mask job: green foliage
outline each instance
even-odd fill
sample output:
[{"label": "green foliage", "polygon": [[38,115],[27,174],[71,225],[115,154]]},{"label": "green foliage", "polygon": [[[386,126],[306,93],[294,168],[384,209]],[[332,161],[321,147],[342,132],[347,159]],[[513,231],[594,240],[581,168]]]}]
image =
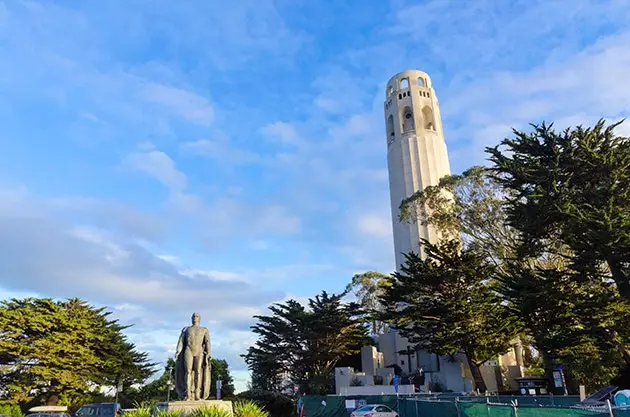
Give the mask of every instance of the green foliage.
[{"label": "green foliage", "polygon": [[521,232],[523,243],[520,252],[532,256],[549,250],[547,243],[550,239],[560,241],[570,249],[573,269],[596,275],[600,274],[600,265],[605,264],[621,295],[630,301],[630,138],[615,135],[614,130],[620,123],[607,126],[601,119],[593,128],[578,127],[560,132],[555,131],[552,124],[533,125],[533,133],[514,131],[516,138],[503,140],[500,145],[487,150],[494,165],[492,169],[499,179],[500,183],[509,194],[507,201],[507,214],[510,225]]},{"label": "green foliage", "polygon": [[79,299],[56,301],[49,299],[28,298],[23,300],[13,299],[0,303],[0,326],[3,330],[0,334],[0,384],[6,391],[2,394],[7,400],[18,403],[70,404],[88,399],[100,385],[115,385],[119,378],[126,384],[140,383],[151,375],[154,364],[148,362],[147,354],[138,352],[133,344],[128,341],[122,332],[126,327],[109,318],[110,313],[103,308],[96,308]]},{"label": "green foliage", "polygon": [[506,193],[491,171],[483,167],[475,166],[458,175],[451,175],[443,177],[436,186],[429,186],[406,199],[400,205],[400,220],[410,222],[416,221],[439,230],[444,239],[462,238],[465,247],[484,254],[497,265],[501,265],[503,259],[510,256],[514,251],[518,237],[517,231],[509,226],[504,208]]},{"label": "green foliage", "polygon": [[[577,380],[603,385],[628,359],[628,337],[623,325],[627,321],[628,275],[630,260],[630,140],[613,135],[616,124],[607,127],[601,121],[590,130],[580,127],[559,133],[543,123],[530,133],[514,131],[516,138],[504,140],[499,146],[487,149],[494,164],[492,168],[474,167],[461,174],[442,178],[437,186],[426,188],[400,203],[402,221],[416,221],[437,228],[446,239],[461,236],[465,248],[485,255],[497,268],[491,283],[513,315],[517,315],[524,326],[525,335],[545,359],[546,372],[549,377],[554,363],[563,363]],[[610,277],[617,286],[610,286]]]},{"label": "green foliage", "polygon": [[210,397],[216,398],[216,381],[220,380],[222,381],[221,394],[221,398],[226,399],[234,397],[235,388],[234,386],[233,379],[230,373],[228,364],[226,360],[212,358],[211,371],[211,380],[212,380]]},{"label": "green foliage", "polygon": [[0,415],[3,415],[9,417],[23,417],[24,415],[22,412],[21,408],[17,405],[13,404],[3,404],[1,405],[0,406]]},{"label": "green foliage", "polygon": [[257,390],[250,390],[242,392],[236,395],[237,401],[252,401],[259,405],[273,417],[293,417],[295,413],[296,405],[292,398],[276,392]]},{"label": "green foliage", "polygon": [[522,262],[509,262],[507,272],[499,275],[497,290],[507,299],[509,308],[520,317],[532,338],[537,349],[544,354],[567,366],[574,377],[591,388],[607,384],[625,362],[627,342],[630,338],[630,331],[627,326],[630,319],[630,303],[620,297],[614,285],[604,280],[596,280],[586,274],[579,274],[561,266],[558,262],[554,264],[530,264]]},{"label": "green foliage", "polygon": [[382,298],[383,305],[388,306],[384,317],[419,349],[423,349],[441,355],[454,355],[460,352],[466,353],[477,388],[485,392],[485,385],[478,366],[508,351],[518,330],[516,317],[503,306],[499,297],[493,290],[490,284],[496,269],[485,257],[472,250],[466,249],[460,252],[459,241],[449,240],[436,245],[423,241],[426,253],[424,260],[414,253],[407,254],[405,264],[390,279],[390,284]]},{"label": "green foliage", "polygon": [[[146,403],[138,404],[136,405],[135,409],[125,412],[124,415],[126,417],[152,417],[152,414],[154,406],[153,404],[145,402]],[[181,416],[173,416],[176,417],[182,417]],[[161,414],[160,417],[164,417]]]},{"label": "green foliage", "polygon": [[200,408],[195,410],[188,415],[190,417],[232,417],[230,413],[226,410],[215,407],[206,407]]},{"label": "green foliage", "polygon": [[357,303],[344,304],[341,300],[345,293],[330,295],[324,291],[319,295],[309,300],[308,309],[294,300],[269,306],[272,316],[256,316],[258,323],[252,327],[253,332],[259,335],[258,341],[243,355],[252,373],[252,385],[258,389],[275,390],[282,389],[280,377],[281,373],[288,375],[292,383],[299,386],[302,392],[308,393],[327,394],[333,389],[333,379],[332,370],[341,359],[360,353],[361,346],[367,342],[367,330],[362,321],[363,312]]},{"label": "green foliage", "polygon": [[182,417],[182,412],[171,410],[161,410],[157,412],[156,417]]},{"label": "green foliage", "polygon": [[234,404],[234,417],[270,417],[270,413],[266,411],[259,405],[255,402],[251,400],[246,400],[242,401],[239,401]]},{"label": "green foliage", "polygon": [[579,127],[561,132],[554,131],[551,124],[534,125],[531,134],[514,130],[515,138],[504,140],[499,146],[487,149],[494,164],[491,171],[506,193],[504,208],[507,223],[520,234],[515,257],[508,262],[508,268],[502,276],[500,290],[514,310],[519,312],[538,350],[549,357],[566,365],[574,378],[593,387],[607,383],[630,358],[628,351],[629,336],[627,329],[630,293],[630,139],[616,136],[613,129],[619,124],[606,125],[601,120],[592,128]]},{"label": "green foliage", "polygon": [[385,332],[386,328],[386,324],[379,320],[379,315],[382,313],[383,309],[379,299],[383,292],[384,288],[387,284],[387,275],[373,271],[366,272],[354,275],[350,284],[347,285],[346,291],[353,291],[354,295],[357,297],[362,308],[366,313],[365,319],[370,325],[370,333],[375,336]]}]

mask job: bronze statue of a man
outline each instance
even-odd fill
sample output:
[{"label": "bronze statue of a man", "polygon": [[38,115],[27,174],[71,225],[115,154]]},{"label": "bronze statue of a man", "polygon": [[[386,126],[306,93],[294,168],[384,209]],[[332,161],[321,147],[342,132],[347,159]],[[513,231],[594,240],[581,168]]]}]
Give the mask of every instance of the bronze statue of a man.
[{"label": "bronze statue of a man", "polygon": [[210,337],[208,329],[200,326],[200,314],[195,312],[192,316],[192,326],[185,327],[182,331],[179,339],[176,351],[176,368],[175,372],[176,384],[176,389],[180,397],[186,401],[201,400],[207,399],[210,393],[211,375],[211,348]]}]

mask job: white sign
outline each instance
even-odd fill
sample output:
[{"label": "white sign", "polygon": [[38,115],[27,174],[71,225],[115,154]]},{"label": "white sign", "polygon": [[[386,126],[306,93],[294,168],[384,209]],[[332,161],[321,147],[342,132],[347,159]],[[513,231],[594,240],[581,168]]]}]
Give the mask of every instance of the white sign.
[{"label": "white sign", "polygon": [[216,397],[218,401],[221,397],[222,380],[221,382],[221,380],[217,380],[216,383]]},{"label": "white sign", "polygon": [[354,400],[345,400],[345,408],[348,409],[354,410],[356,407],[356,401]]}]

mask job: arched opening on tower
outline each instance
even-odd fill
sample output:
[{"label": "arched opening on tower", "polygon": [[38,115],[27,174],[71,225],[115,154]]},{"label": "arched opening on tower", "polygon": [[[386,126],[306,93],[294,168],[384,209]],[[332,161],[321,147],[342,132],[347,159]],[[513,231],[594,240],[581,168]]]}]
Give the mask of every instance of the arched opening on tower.
[{"label": "arched opening on tower", "polygon": [[388,141],[392,141],[395,136],[394,123],[393,115],[390,114],[388,118],[387,119],[387,133]]},{"label": "arched opening on tower", "polygon": [[409,87],[409,80],[406,78],[404,78],[400,80],[400,89],[410,88]]},{"label": "arched opening on tower", "polygon": [[423,107],[422,112],[424,123],[424,128],[428,130],[434,130],[435,132],[435,122],[433,110],[428,106],[424,106],[426,107]]},{"label": "arched opening on tower", "polygon": [[402,124],[402,129],[403,133],[415,130],[415,125],[413,112],[411,108],[409,107],[405,107],[402,112],[401,114]]},{"label": "arched opening on tower", "polygon": [[420,87],[425,87],[425,83],[422,77],[418,77],[417,80],[417,85]]}]

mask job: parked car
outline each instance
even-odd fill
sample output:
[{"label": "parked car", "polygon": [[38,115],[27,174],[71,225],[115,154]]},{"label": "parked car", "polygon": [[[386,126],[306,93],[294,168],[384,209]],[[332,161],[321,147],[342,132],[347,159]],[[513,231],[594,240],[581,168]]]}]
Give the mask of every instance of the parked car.
[{"label": "parked car", "polygon": [[386,405],[378,404],[367,404],[355,410],[351,413],[351,417],[398,417],[398,413],[393,410]]},{"label": "parked car", "polygon": [[27,417],[70,417],[67,406],[36,406],[28,410]]},{"label": "parked car", "polygon": [[112,403],[96,403],[92,404],[86,404],[80,407],[75,414],[78,417],[114,417],[118,416],[121,412],[120,404]]}]

